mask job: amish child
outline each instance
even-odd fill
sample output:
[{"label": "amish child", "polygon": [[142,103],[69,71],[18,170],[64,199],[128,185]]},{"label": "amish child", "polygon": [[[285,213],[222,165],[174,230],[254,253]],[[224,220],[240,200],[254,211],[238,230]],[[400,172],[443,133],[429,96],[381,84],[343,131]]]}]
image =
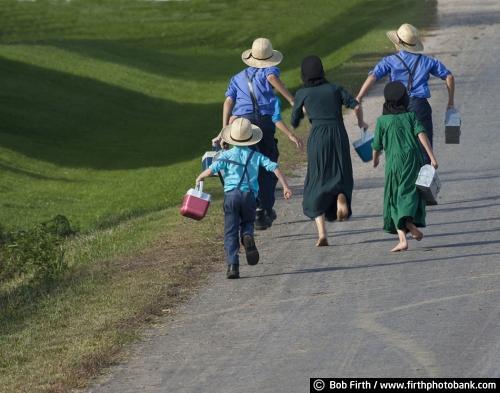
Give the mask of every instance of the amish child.
[{"label": "amish child", "polygon": [[[393,30],[385,33],[395,46],[397,53],[384,57],[369,73],[356,98],[359,103],[375,83],[389,74],[391,81],[401,81],[406,85],[409,96],[408,110],[416,113],[416,117],[425,128],[431,147],[433,140],[433,132],[432,109],[428,101],[431,95],[428,82],[431,75],[444,80],[448,91],[448,100],[447,109],[453,108],[454,104],[455,78],[443,63],[436,59],[421,53],[424,49],[418,29],[407,23],[403,23],[397,31]],[[424,163],[429,164],[431,159],[426,155],[426,150],[422,145],[421,150],[424,156]]]},{"label": "amish child", "polygon": [[[230,122],[231,115],[248,119],[251,123],[256,125],[262,130],[263,136],[257,146],[257,150],[274,162],[278,161],[279,151],[274,137],[275,131],[275,125],[272,120],[272,116],[275,110],[275,102],[276,98],[273,87],[293,106],[293,97],[281,80],[278,65],[283,59],[282,53],[274,49],[270,40],[266,38],[256,38],[252,44],[252,48],[244,51],[241,56],[241,60],[248,66],[232,77],[228,85],[223,106],[222,126],[226,127]],[[273,209],[275,201],[276,176],[272,173],[261,169],[258,177],[259,187],[258,204],[255,229],[264,230],[270,227],[275,216]],[[220,133],[212,142],[222,144]]]},{"label": "amish child", "polygon": [[205,178],[224,169],[224,247],[228,266],[227,273],[227,279],[234,279],[239,278],[239,257],[240,239],[244,247],[248,264],[253,266],[259,262],[259,254],[254,242],[254,225],[256,214],[256,199],[259,190],[258,177],[259,168],[261,167],[270,172],[274,172],[282,185],[285,199],[289,199],[292,194],[285,178],[279,169],[277,164],[262,154],[249,148],[261,141],[262,133],[259,127],[253,125],[246,118],[238,118],[232,124],[225,127],[220,134],[223,140],[234,147],[223,152],[215,162],[198,176],[196,180],[197,184]]},{"label": "amish child", "polygon": [[437,169],[438,165],[424,127],[417,119],[414,112],[408,112],[409,99],[406,88],[401,82],[390,82],[385,87],[384,92],[385,102],[383,106],[383,114],[377,120],[373,145],[373,166],[377,168],[382,149],[386,152],[384,198],[384,230],[390,233],[397,233],[399,237],[399,243],[390,251],[394,252],[408,250],[406,234],[409,231],[414,239],[419,241],[424,237],[418,227],[425,227],[426,204],[418,192],[415,183],[420,169],[423,164],[423,158],[418,142],[420,141],[430,159],[432,166]]},{"label": "amish child", "polygon": [[[279,97],[276,97],[275,104],[275,108],[274,112],[272,116],[272,120],[276,127],[287,136],[290,141],[296,145],[297,149],[302,150],[304,145],[302,139],[289,129],[285,122],[282,120],[281,111],[281,101]],[[266,227],[270,227],[273,221],[277,218],[274,208],[271,208],[270,212],[264,216],[267,220]],[[256,222],[255,229],[263,229],[262,222]],[[231,116],[229,123],[230,124],[239,117],[235,116]],[[257,209],[257,217],[258,215],[259,209]]]}]

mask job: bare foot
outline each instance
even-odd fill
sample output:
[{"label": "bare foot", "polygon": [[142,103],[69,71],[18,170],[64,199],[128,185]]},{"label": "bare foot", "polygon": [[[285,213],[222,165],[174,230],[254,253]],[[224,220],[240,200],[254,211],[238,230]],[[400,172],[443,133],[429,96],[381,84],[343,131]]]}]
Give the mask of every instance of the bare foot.
[{"label": "bare foot", "polygon": [[408,248],[408,243],[406,242],[399,242],[392,250],[391,248],[391,252],[393,252],[406,251]]},{"label": "bare foot", "polygon": [[320,247],[329,246],[327,238],[319,238],[316,244],[316,247]]},{"label": "bare foot", "polygon": [[343,221],[347,219],[349,211],[348,210],[347,202],[346,198],[344,194],[340,193],[337,198],[337,220],[339,221]]},{"label": "bare foot", "polygon": [[406,225],[411,234],[414,240],[421,241],[423,237],[423,233],[412,223],[407,223],[407,225]]}]

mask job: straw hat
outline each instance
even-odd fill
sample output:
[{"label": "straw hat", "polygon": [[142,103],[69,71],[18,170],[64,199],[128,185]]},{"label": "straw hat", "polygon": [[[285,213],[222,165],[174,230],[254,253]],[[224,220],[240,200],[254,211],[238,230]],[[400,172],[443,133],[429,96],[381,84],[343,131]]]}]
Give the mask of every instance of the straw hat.
[{"label": "straw hat", "polygon": [[244,51],[241,56],[244,63],[252,67],[260,68],[264,68],[278,65],[282,61],[283,57],[282,53],[273,49],[272,45],[269,39],[265,38],[258,38],[253,41],[252,48]]},{"label": "straw hat", "polygon": [[242,118],[238,118],[233,121],[233,123],[223,128],[221,132],[221,136],[223,140],[227,143],[231,145],[242,146],[248,146],[256,144],[261,140],[263,135],[262,130],[258,127],[252,124],[248,119]]},{"label": "straw hat", "polygon": [[420,39],[418,30],[411,24],[406,23],[401,25],[397,31],[390,31],[386,33],[387,37],[395,44],[401,49],[410,52],[421,52],[424,48],[422,43]]}]

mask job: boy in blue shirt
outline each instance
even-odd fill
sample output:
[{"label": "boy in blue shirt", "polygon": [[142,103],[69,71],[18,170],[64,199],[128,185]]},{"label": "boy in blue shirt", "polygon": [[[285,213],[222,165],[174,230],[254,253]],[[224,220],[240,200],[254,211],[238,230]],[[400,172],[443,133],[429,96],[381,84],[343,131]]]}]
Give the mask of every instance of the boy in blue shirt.
[{"label": "boy in blue shirt", "polygon": [[[264,132],[261,140],[254,148],[274,162],[278,161],[279,152],[275,137],[275,125],[272,119],[275,108],[276,96],[272,88],[276,89],[293,107],[293,97],[281,80],[278,65],[282,60],[283,56],[280,51],[274,50],[269,39],[265,38],[258,38],[253,41],[251,49],[245,50],[242,54],[241,59],[248,67],[232,77],[225,94],[226,98],[223,105],[223,128],[229,124],[231,115],[246,118],[253,124],[257,125]],[[255,229],[264,230],[271,226],[275,213],[273,209],[275,201],[274,197],[277,180],[273,173],[261,170],[259,176],[259,186],[258,205]],[[213,143],[221,143],[220,133],[213,141]]]},{"label": "boy in blue shirt", "polygon": [[[390,81],[399,81],[406,85],[410,101],[408,108],[410,112],[414,112],[424,127],[428,138],[433,146],[433,132],[432,109],[428,101],[431,95],[428,83],[431,74],[445,81],[448,92],[447,110],[454,107],[455,79],[451,72],[438,60],[420,53],[424,48],[417,29],[412,25],[405,23],[396,31],[388,31],[387,36],[394,44],[398,52],[392,55],[384,57],[369,73],[356,98],[359,103],[378,80],[390,74]],[[430,164],[431,160],[426,151],[421,144],[425,164]]]},{"label": "boy in blue shirt", "polygon": [[225,151],[204,171],[196,179],[197,184],[205,178],[224,169],[224,248],[228,266],[227,278],[232,279],[239,278],[239,257],[240,239],[245,249],[248,265],[256,265],[259,260],[259,254],[254,242],[254,225],[256,214],[256,199],[259,190],[258,175],[260,167],[275,174],[282,185],[285,199],[289,199],[292,193],[285,178],[276,163],[257,151],[250,149],[250,146],[257,144],[262,138],[262,132],[260,128],[252,124],[246,118],[238,118],[232,124],[227,126],[222,130],[221,135],[223,141],[235,147]]}]

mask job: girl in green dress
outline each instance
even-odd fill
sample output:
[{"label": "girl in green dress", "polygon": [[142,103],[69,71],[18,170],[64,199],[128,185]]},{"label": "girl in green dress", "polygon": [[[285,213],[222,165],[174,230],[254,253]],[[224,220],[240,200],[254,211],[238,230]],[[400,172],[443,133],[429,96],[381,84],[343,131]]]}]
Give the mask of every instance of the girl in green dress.
[{"label": "girl in green dress", "polygon": [[305,215],[316,221],[319,238],[315,246],[327,246],[328,242],[325,224],[325,220],[332,221],[337,219],[341,221],[347,219],[351,214],[351,202],[353,186],[353,179],[349,140],[343,121],[342,106],[354,109],[358,119],[358,125],[366,128],[359,103],[345,90],[339,86],[328,82],[325,78],[322,64],[320,58],[316,56],[309,56],[304,59],[301,66],[302,78],[304,86],[296,92],[291,123],[293,127],[297,127],[306,112],[312,125],[307,146],[308,164],[304,187],[303,202],[303,210]]},{"label": "girl in green dress", "polygon": [[400,241],[391,251],[403,251],[408,249],[406,234],[409,230],[415,240],[421,241],[423,234],[417,227],[425,227],[425,202],[418,193],[415,183],[420,169],[423,164],[423,157],[417,141],[420,141],[431,161],[431,165],[436,169],[438,165],[429,140],[422,125],[417,119],[414,112],[408,112],[409,99],[406,88],[401,82],[389,82],[384,89],[385,102],[383,108],[383,114],[377,120],[373,145],[373,166],[377,168],[382,150],[386,151],[384,201],[384,230],[390,233],[397,233]]}]

